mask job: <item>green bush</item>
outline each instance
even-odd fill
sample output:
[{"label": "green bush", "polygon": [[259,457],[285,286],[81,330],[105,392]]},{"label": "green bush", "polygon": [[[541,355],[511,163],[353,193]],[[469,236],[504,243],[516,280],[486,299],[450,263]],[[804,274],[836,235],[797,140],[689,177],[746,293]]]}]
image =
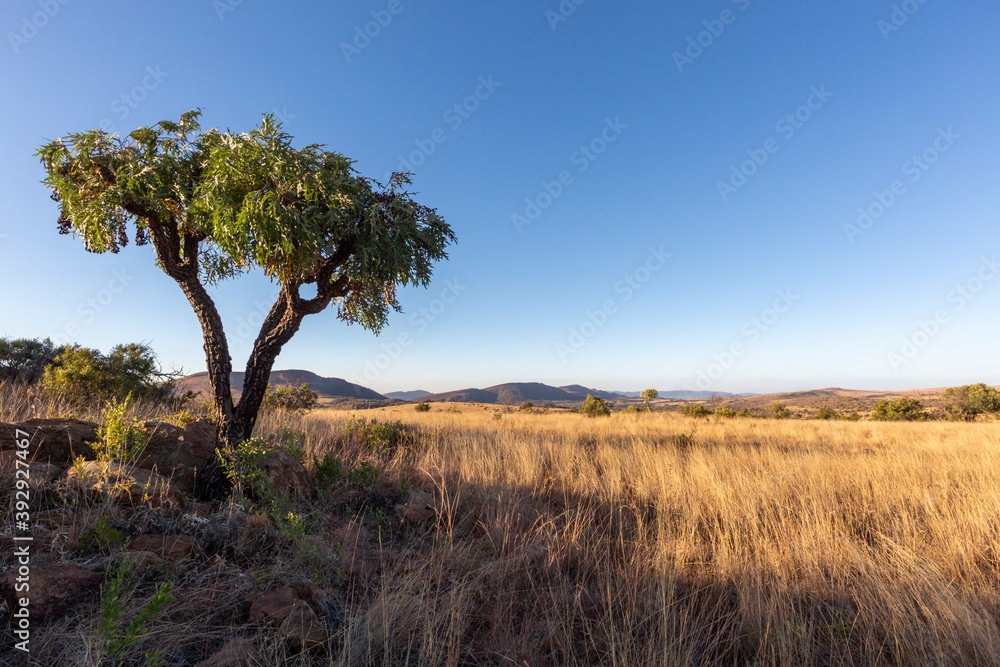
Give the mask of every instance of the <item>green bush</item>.
[{"label": "green bush", "polygon": [[580,409],[580,412],[590,417],[607,416],[611,414],[611,404],[598,397],[589,394]]},{"label": "green bush", "polygon": [[314,408],[318,399],[318,394],[310,389],[308,383],[303,383],[299,386],[287,385],[275,387],[269,385],[262,403],[262,408],[274,410],[282,410],[294,413],[303,413]]},{"label": "green bush", "polygon": [[776,402],[769,406],[769,411],[774,419],[786,419],[790,417],[791,413],[783,403]]},{"label": "green bush", "polygon": [[732,408],[727,406],[723,406],[716,409],[715,414],[716,416],[726,418],[733,418],[737,416],[736,411]]},{"label": "green bush", "polygon": [[630,405],[626,408],[622,410],[623,413],[634,414],[647,412],[647,409],[643,406]]},{"label": "green bush", "polygon": [[[171,591],[173,583],[168,581],[159,585],[152,596],[139,613],[128,625],[124,625],[126,603],[134,594],[138,583],[133,563],[125,562],[118,565],[115,570],[109,570],[109,580],[102,591],[98,624],[98,635],[101,641],[103,657],[115,664],[125,664],[130,650],[151,627],[155,620],[174,599]],[[145,654],[145,665],[163,664],[163,656],[158,649]]]},{"label": "green bush", "polygon": [[947,402],[946,409],[951,418],[969,421],[973,420],[980,414],[984,414],[1000,412],[1000,394],[993,388],[983,383],[950,388],[944,392],[943,397]]},{"label": "green bush", "polygon": [[519,406],[519,410],[529,412],[533,411],[533,404],[530,402],[524,402]]},{"label": "green bush", "polygon": [[680,412],[685,415],[691,417],[705,417],[711,414],[711,411],[700,404],[686,404],[680,407]]},{"label": "green bush", "polygon": [[356,439],[374,453],[381,455],[390,455],[400,449],[416,450],[420,446],[421,438],[420,432],[413,427],[398,421],[394,422],[379,422],[374,419],[368,421],[363,418],[359,419],[350,418],[346,423],[344,429],[345,435]]},{"label": "green bush", "polygon": [[16,339],[0,338],[0,381],[14,381],[26,384],[34,384],[42,379],[45,369],[65,350],[64,346],[56,348],[50,339]]},{"label": "green bush", "polygon": [[164,399],[170,396],[176,375],[162,372],[152,349],[146,344],[116,345],[106,356],[96,349],[74,345],[63,349],[45,369],[41,381],[42,386],[48,391],[63,395],[71,399],[114,398],[121,399],[129,395],[139,398]]},{"label": "green bush", "polygon": [[878,401],[873,411],[871,419],[875,421],[920,421],[927,419],[927,414],[922,411],[922,404],[917,400],[910,397],[901,397],[892,401],[885,399]]},{"label": "green bush", "polygon": [[843,418],[841,414],[836,410],[828,406],[821,406],[816,413],[815,418],[819,420],[838,420]]},{"label": "green bush", "polygon": [[428,403],[424,402],[419,402],[415,407],[416,412],[426,412],[430,411],[431,407]]}]

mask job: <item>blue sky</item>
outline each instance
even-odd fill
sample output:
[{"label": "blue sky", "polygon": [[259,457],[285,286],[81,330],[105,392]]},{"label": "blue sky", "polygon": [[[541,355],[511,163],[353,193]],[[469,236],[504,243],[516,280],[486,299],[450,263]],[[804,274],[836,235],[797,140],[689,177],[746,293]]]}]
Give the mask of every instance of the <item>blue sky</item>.
[{"label": "blue sky", "polygon": [[[165,364],[203,371],[200,328],[176,284],[156,269],[150,249],[130,247],[119,255],[87,255],[79,240],[56,234],[56,211],[33,153],[43,141],[98,126],[124,132],[201,107],[203,126],[249,130],[265,111],[277,114],[300,144],[322,143],[356,160],[359,172],[377,178],[408,163],[420,201],[438,209],[459,236],[428,289],[405,290],[400,313],[379,336],[337,320],[333,311],[309,317],[278,359],[276,368],[305,368],[383,390],[443,390],[513,381],[580,383],[605,389],[682,388],[759,392],[830,386],[889,389],[1000,381],[1000,358],[994,353],[1000,316],[999,161],[1000,6],[990,3],[898,2],[766,3],[755,0],[613,3],[576,0],[502,3],[404,0],[347,3],[180,0],[170,4],[11,0],[0,8],[3,89],[0,235],[0,336],[63,338],[105,350],[118,342],[149,341]],[[272,286],[261,276],[248,276],[214,290],[231,342],[235,368],[242,368]]]}]

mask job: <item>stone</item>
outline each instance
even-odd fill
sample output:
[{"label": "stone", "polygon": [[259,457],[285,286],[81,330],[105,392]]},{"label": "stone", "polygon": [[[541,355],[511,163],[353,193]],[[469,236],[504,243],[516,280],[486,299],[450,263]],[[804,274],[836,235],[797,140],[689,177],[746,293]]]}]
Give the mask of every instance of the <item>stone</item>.
[{"label": "stone", "polygon": [[146,422],[143,427],[146,433],[147,441],[135,464],[138,467],[152,470],[169,479],[185,494],[194,494],[197,474],[214,458],[216,445],[216,427],[206,420],[198,420],[181,428],[165,422]]},{"label": "stone", "polygon": [[170,481],[154,472],[146,469],[112,463],[107,464],[107,469],[103,471],[101,462],[87,461],[81,465],[71,467],[66,474],[69,481],[83,490],[92,498],[100,499],[108,495],[122,494],[135,504],[149,503],[153,506],[172,505],[183,508],[185,504],[185,497]]},{"label": "stone", "polygon": [[130,550],[127,554],[136,568],[140,570],[144,570],[152,567],[154,568],[162,566],[164,562],[160,556],[151,551],[142,551]]},{"label": "stone", "polygon": [[97,424],[75,419],[32,419],[16,424],[0,424],[0,450],[14,450],[18,448],[18,430],[28,434],[29,443],[28,452],[31,459],[35,462],[56,463],[70,463],[79,456],[92,460],[96,455],[91,444],[98,441]]},{"label": "stone", "polygon": [[74,604],[96,598],[104,578],[102,574],[77,565],[65,563],[34,563],[30,565],[30,589],[27,593],[16,590],[18,574],[17,569],[0,578],[0,591],[10,610],[19,609],[18,598],[27,596],[30,600],[29,610],[32,627],[36,627],[43,622],[64,616]]},{"label": "stone", "polygon": [[419,524],[431,521],[436,517],[436,511],[428,507],[411,504],[396,505],[395,511],[400,520],[400,524]]},{"label": "stone", "polygon": [[313,497],[314,491],[313,481],[307,470],[300,461],[283,449],[275,449],[263,458],[260,465],[264,478],[275,495],[280,498],[308,499]]},{"label": "stone", "polygon": [[148,551],[166,559],[179,560],[192,555],[194,551],[195,542],[192,537],[185,535],[144,535],[135,538],[129,548],[134,551]]},{"label": "stone", "polygon": [[300,604],[292,609],[282,623],[279,629],[288,642],[291,649],[295,652],[314,651],[323,647],[329,639],[328,630],[312,609],[304,603],[300,602]]},{"label": "stone", "polygon": [[297,588],[286,587],[262,594],[250,599],[251,605],[249,613],[251,619],[257,623],[280,622],[279,630],[288,642],[291,649],[296,652],[311,651],[320,648],[329,641],[329,634],[326,627],[309,605],[297,595],[299,591],[311,596],[318,595],[318,589],[314,590],[304,584],[300,584]]},{"label": "stone", "polygon": [[54,480],[62,474],[62,468],[52,464],[40,462],[29,462],[26,469],[23,465],[19,466],[17,462],[20,458],[15,450],[4,450],[0,452],[0,474],[14,475],[16,470],[20,469],[27,471],[29,481],[39,482],[38,481],[50,482]]},{"label": "stone", "polygon": [[230,641],[219,650],[207,659],[197,663],[194,667],[255,667],[260,664],[258,651],[253,639],[243,638]]},{"label": "stone", "polygon": [[252,599],[249,614],[252,620],[259,623],[270,621],[283,621],[296,605],[306,604],[296,596],[294,589],[287,587],[262,594]]}]

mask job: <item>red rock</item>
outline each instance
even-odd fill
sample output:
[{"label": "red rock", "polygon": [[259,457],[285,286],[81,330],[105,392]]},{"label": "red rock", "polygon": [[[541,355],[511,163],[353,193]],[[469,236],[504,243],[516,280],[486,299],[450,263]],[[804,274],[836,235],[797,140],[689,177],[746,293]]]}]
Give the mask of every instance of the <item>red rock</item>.
[{"label": "red rock", "polygon": [[194,667],[255,667],[260,664],[258,651],[252,639],[243,638],[230,641],[221,649],[207,659],[197,663]]},{"label": "red rock", "polygon": [[303,601],[298,598],[292,588],[286,587],[262,594],[253,598],[249,614],[251,619],[259,623],[269,621],[283,621],[296,605],[306,605]]},{"label": "red rock", "polygon": [[195,543],[191,536],[181,535],[170,536],[164,535],[144,535],[138,537],[132,542],[130,549],[134,551],[148,551],[167,559],[183,559],[193,554]]},{"label": "red rock", "polygon": [[279,629],[284,635],[291,649],[296,652],[309,651],[314,651],[323,647],[329,639],[326,627],[309,606],[302,602],[292,609],[282,623]]},{"label": "red rock", "polygon": [[0,592],[6,601],[8,609],[19,609],[18,598],[28,596],[30,617],[33,628],[45,621],[60,617],[66,614],[74,604],[97,597],[103,578],[101,574],[73,564],[57,563],[31,563],[29,574],[29,591],[15,591],[19,575],[16,570],[9,573],[0,580]]},{"label": "red rock", "polygon": [[198,420],[187,425],[183,429],[165,422],[145,422],[144,429],[148,440],[135,464],[138,467],[152,470],[165,477],[169,478],[183,493],[190,494],[194,492],[196,476],[215,456],[216,440],[216,427],[204,420]]},{"label": "red rock", "polygon": [[[90,444],[98,441],[97,424],[74,419],[33,419],[17,424],[0,424],[0,450],[18,450],[17,442],[25,437],[23,433],[27,433],[29,441],[28,452],[31,459],[36,462],[57,463],[71,463],[78,455],[88,459],[94,459],[96,455]],[[20,436],[18,430],[23,432]]]},{"label": "red rock", "polygon": [[263,458],[260,465],[265,479],[276,496],[282,498],[296,498],[305,499],[312,498],[314,491],[313,482],[307,470],[300,461],[284,450],[276,449]]},{"label": "red rock", "polygon": [[124,494],[133,503],[140,504],[148,502],[153,506],[172,505],[179,507],[185,507],[185,496],[167,479],[150,470],[110,463],[104,471],[101,463],[96,461],[86,461],[82,465],[70,467],[66,477],[82,489],[90,496],[98,499],[110,494]]}]

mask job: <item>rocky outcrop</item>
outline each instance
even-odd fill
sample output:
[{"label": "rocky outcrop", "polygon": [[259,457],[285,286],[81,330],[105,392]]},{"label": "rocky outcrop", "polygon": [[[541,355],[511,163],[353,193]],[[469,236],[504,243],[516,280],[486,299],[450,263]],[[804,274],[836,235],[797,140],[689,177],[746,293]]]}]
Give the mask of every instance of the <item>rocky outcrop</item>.
[{"label": "rocky outcrop", "polygon": [[314,488],[312,478],[306,469],[300,461],[283,449],[275,449],[264,457],[260,465],[265,482],[276,496],[282,498],[289,498],[308,499],[314,496]]},{"label": "rocky outcrop", "polygon": [[221,649],[207,659],[197,663],[194,667],[255,667],[260,664],[258,651],[252,639],[243,638],[230,641]]},{"label": "rocky outcrop", "polygon": [[169,480],[152,471],[147,469],[110,463],[105,465],[96,461],[88,461],[79,466],[73,466],[67,473],[67,478],[71,484],[84,491],[89,496],[96,499],[109,495],[122,495],[135,504],[143,504],[148,503],[153,506],[172,505],[178,507],[185,507],[185,496]]},{"label": "rocky outcrop", "polygon": [[[77,565],[64,563],[32,563],[30,571],[30,612],[32,625],[38,624],[63,616],[70,611],[72,605],[96,598],[104,575]],[[19,609],[18,598],[25,594],[16,590],[18,573],[16,569],[0,579],[0,591],[10,610]]]},{"label": "rocky outcrop", "polygon": [[195,543],[191,537],[186,535],[143,535],[135,539],[130,546],[130,551],[151,552],[164,559],[177,560],[185,558],[193,554]]},{"label": "rocky outcrop", "polygon": [[[32,419],[16,424],[0,424],[0,450],[17,450],[17,441],[25,436],[29,439],[28,455],[35,462],[65,464],[72,461],[79,456],[89,459],[97,458],[91,444],[98,441],[97,424],[75,419]],[[23,433],[18,435],[19,430]]]},{"label": "rocky outcrop", "polygon": [[144,425],[147,441],[134,466],[149,469],[171,480],[180,491],[189,495],[194,493],[197,474],[215,457],[216,439],[216,427],[206,420],[197,420],[181,428],[165,422],[148,422]]},{"label": "rocky outcrop", "polygon": [[296,588],[286,587],[259,595],[251,599],[250,614],[251,619],[259,623],[280,622],[279,630],[288,642],[290,648],[296,652],[316,650],[325,645],[330,638],[326,627],[309,604],[299,596],[299,591],[311,596],[315,594],[312,588],[300,586]]}]

